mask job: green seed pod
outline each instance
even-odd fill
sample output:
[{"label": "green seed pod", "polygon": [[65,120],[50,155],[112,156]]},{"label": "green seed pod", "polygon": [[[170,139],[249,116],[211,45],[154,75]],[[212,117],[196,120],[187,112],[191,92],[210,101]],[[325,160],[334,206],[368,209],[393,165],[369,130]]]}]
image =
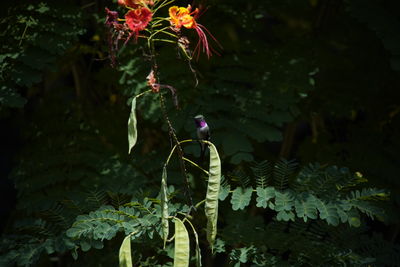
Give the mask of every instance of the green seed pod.
[{"label": "green seed pod", "polygon": [[221,176],[221,164],[219,156],[216,147],[210,142],[206,142],[209,144],[210,152],[210,156],[209,177],[206,197],[205,206],[205,212],[207,220],[207,239],[212,249],[215,240],[217,231],[218,209],[218,200],[220,188]]},{"label": "green seed pod", "polygon": [[174,262],[174,267],[188,267],[189,265],[189,259],[190,249],[189,238],[187,230],[185,226],[181,220],[177,218],[174,219],[175,225],[175,241]]},{"label": "green seed pod", "polygon": [[135,112],[136,106],[136,98],[135,96],[132,100],[131,105],[131,111],[130,116],[128,120],[128,145],[129,143],[128,150],[128,154],[129,154],[136,143],[137,139],[137,129],[136,110]]},{"label": "green seed pod", "polygon": [[127,236],[126,236],[123,241],[120,248],[119,253],[119,266],[122,267],[132,267],[131,248],[131,234]]},{"label": "green seed pod", "polygon": [[167,185],[167,171],[165,165],[163,168],[161,186],[161,218],[162,232],[162,236],[164,243],[164,249],[169,233],[169,223],[168,219],[169,215],[168,206]]}]

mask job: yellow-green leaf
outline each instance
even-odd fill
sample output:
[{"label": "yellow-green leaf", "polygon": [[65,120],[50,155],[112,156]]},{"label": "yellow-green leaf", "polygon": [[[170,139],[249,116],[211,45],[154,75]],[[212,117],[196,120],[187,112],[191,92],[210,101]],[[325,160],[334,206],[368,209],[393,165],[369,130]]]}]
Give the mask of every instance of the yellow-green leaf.
[{"label": "yellow-green leaf", "polygon": [[164,243],[164,249],[169,233],[169,223],[168,219],[169,215],[168,206],[167,185],[167,174],[166,167],[164,166],[162,174],[161,189],[161,218],[162,232],[162,236]]},{"label": "yellow-green leaf", "polygon": [[210,152],[210,163],[209,176],[207,190],[205,205],[205,212],[207,220],[207,239],[212,249],[215,240],[217,231],[218,209],[218,198],[220,189],[221,175],[221,164],[219,156],[216,147],[210,142],[206,142],[209,144]]},{"label": "yellow-green leaf", "polygon": [[122,267],[132,267],[131,248],[131,235],[129,235],[125,237],[120,248],[119,253],[119,266]]},{"label": "yellow-green leaf", "polygon": [[189,238],[187,230],[185,226],[181,220],[177,218],[174,219],[175,225],[175,238],[174,263],[174,267],[188,267],[189,265],[189,259],[190,249]]},{"label": "yellow-green leaf", "polygon": [[137,139],[137,129],[136,110],[135,112],[136,106],[136,97],[133,97],[131,104],[131,111],[130,116],[128,120],[128,145],[129,143],[128,154],[129,154],[136,143]]}]

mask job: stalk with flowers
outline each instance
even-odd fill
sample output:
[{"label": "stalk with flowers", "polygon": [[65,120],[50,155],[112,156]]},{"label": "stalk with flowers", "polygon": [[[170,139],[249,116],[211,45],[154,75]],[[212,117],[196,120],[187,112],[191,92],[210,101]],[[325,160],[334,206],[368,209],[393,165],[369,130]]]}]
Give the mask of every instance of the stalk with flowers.
[{"label": "stalk with flowers", "polygon": [[[198,8],[192,9],[191,4],[186,7],[170,6],[175,0],[118,0],[118,4],[128,10],[121,19],[117,11],[112,11],[106,8],[106,14],[107,16],[105,24],[110,29],[110,55],[111,61],[115,66],[115,57],[119,41],[124,41],[125,46],[132,38],[136,44],[140,38],[147,40],[147,46],[150,51],[154,53],[153,46],[154,42],[162,42],[174,44],[178,46],[191,61],[192,54],[196,54],[198,59],[201,50],[205,53],[209,59],[215,50],[210,46],[207,35],[219,46],[218,42],[212,34],[202,25],[197,22],[201,12]],[[199,39],[192,53],[190,47],[190,41],[182,32],[182,28],[191,29],[195,30]],[[158,11],[168,6],[168,17],[156,17]]]},{"label": "stalk with flowers", "polygon": [[[129,154],[136,143],[137,138],[136,105],[136,99],[149,93],[158,94],[160,105],[164,119],[168,127],[170,137],[175,145],[163,167],[160,196],[161,202],[161,236],[165,244],[170,241],[175,240],[174,266],[189,266],[189,256],[190,252],[188,232],[185,225],[189,225],[194,235],[196,243],[196,266],[201,266],[201,256],[198,238],[195,228],[191,222],[192,217],[191,213],[204,203],[207,221],[207,239],[212,249],[216,237],[218,212],[218,199],[221,175],[221,165],[217,150],[211,142],[199,140],[179,140],[169,119],[165,106],[165,101],[161,89],[167,89],[171,92],[174,105],[178,108],[177,90],[171,85],[161,84],[158,78],[158,67],[156,59],[155,42],[162,42],[175,45],[181,50],[189,62],[190,69],[195,73],[190,64],[194,54],[197,60],[203,51],[209,59],[215,51],[210,44],[208,36],[219,46],[218,42],[214,37],[202,24],[198,23],[200,12],[199,8],[192,8],[191,4],[186,7],[180,7],[172,5],[175,0],[118,0],[118,4],[127,10],[122,18],[118,12],[106,8],[106,19],[105,24],[109,31],[108,39],[109,43],[109,56],[112,67],[117,65],[117,53],[122,42],[124,47],[131,44],[144,45],[149,52],[152,67],[146,79],[149,89],[133,97],[131,103],[131,112],[128,125]],[[178,212],[172,216],[168,210],[167,167],[172,155],[177,152],[185,185],[185,194],[188,200],[190,208],[185,212]],[[209,176],[206,197],[194,206],[190,191],[186,168],[186,162],[200,169]],[[210,156],[209,171],[204,170],[200,165],[185,157],[181,145],[190,142],[202,142],[210,147]],[[125,238],[120,249],[120,266],[130,266],[131,259],[130,252],[130,240],[134,235],[134,231]],[[184,35],[185,29],[195,31],[198,37],[196,45],[192,46],[190,40]],[[174,221],[175,233],[173,237],[169,239],[169,220]],[[168,17],[162,17],[158,16],[159,11],[168,8]]]}]

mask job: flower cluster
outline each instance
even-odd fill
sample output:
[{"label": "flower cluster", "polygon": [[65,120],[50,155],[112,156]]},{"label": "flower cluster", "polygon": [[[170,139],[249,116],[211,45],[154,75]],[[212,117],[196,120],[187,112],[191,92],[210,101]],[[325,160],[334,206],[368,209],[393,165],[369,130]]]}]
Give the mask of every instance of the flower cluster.
[{"label": "flower cluster", "polygon": [[[149,49],[152,42],[160,42],[174,43],[178,45],[189,59],[191,59],[190,41],[187,37],[183,35],[182,28],[191,29],[195,30],[199,38],[196,46],[193,51],[198,58],[200,51],[204,52],[208,58],[212,55],[212,49],[207,38],[207,34],[219,45],[217,41],[204,26],[197,22],[200,12],[198,8],[192,10],[192,6],[183,7],[173,6],[169,7],[169,17],[154,17],[155,13],[162,8],[174,1],[166,0],[118,0],[118,4],[128,9],[122,20],[116,11],[112,11],[106,8],[107,17],[105,23],[110,31],[109,37],[110,51],[110,57],[114,66],[115,62],[115,55],[118,48],[118,42],[123,39],[125,45],[132,37],[136,43],[139,37],[147,39]],[[171,36],[176,40],[170,40]],[[160,34],[164,37],[159,38]],[[164,24],[167,21],[168,25]]]}]

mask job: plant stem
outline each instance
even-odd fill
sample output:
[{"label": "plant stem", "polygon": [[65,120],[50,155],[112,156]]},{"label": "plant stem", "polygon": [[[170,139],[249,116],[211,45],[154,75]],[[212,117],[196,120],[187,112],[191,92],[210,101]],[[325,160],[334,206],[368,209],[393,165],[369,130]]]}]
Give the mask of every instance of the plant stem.
[{"label": "plant stem", "polygon": [[208,175],[209,175],[209,172],[200,167],[199,165],[192,161],[184,157],[183,156],[183,160],[185,160],[190,163],[194,166],[198,168]]},{"label": "plant stem", "polygon": [[143,95],[152,91],[151,89],[148,90],[143,92],[135,96],[137,98],[141,97]]}]

